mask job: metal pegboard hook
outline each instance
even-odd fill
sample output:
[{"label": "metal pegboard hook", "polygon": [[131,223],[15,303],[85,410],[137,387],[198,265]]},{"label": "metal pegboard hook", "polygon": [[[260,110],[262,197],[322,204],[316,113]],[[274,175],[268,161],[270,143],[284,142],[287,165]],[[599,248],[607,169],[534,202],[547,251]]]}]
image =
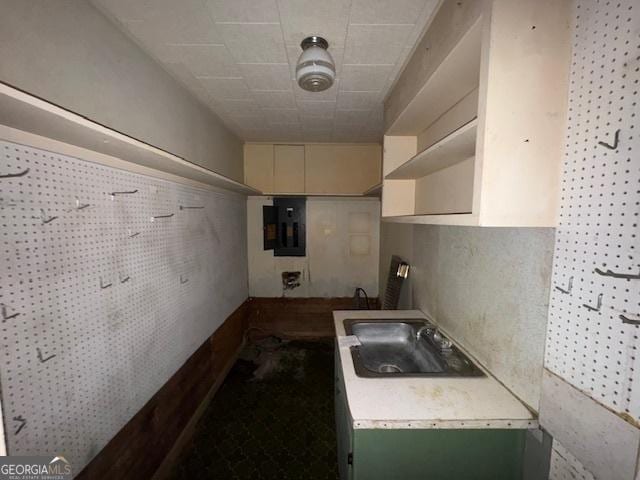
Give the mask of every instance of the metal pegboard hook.
[{"label": "metal pegboard hook", "polygon": [[172,213],[170,214],[162,215],[152,216],[150,220],[153,222],[157,219],[170,218],[174,216],[174,214]]},{"label": "metal pegboard hook", "polygon": [[569,279],[567,288],[565,289],[558,286],[555,286],[555,289],[559,291],[564,294],[570,294],[572,290],[573,284],[573,277],[572,275]]},{"label": "metal pegboard hook", "polygon": [[43,225],[48,224],[54,221],[60,217],[56,216],[48,216],[45,210],[41,208],[40,210],[41,214],[39,217],[32,217],[35,219],[40,219]]},{"label": "metal pegboard hook", "polygon": [[101,289],[105,289],[110,287],[114,284],[110,283],[104,283],[102,277],[100,277],[100,287]]},{"label": "metal pegboard hook", "polygon": [[38,347],[36,347],[36,349],[37,357],[40,362],[41,363],[45,363],[47,362],[56,356],[55,354],[52,354],[48,356],[43,356],[41,349]]},{"label": "metal pegboard hook", "polygon": [[86,208],[90,207],[90,204],[85,204],[81,203],[78,197],[76,197],[76,210],[82,210]]},{"label": "metal pegboard hook", "polygon": [[26,425],[27,422],[25,418],[21,415],[13,417],[13,420],[19,424],[17,428],[14,433],[14,435],[18,435]]},{"label": "metal pegboard hook", "polygon": [[635,280],[640,279],[640,266],[638,274],[630,274],[615,272],[609,269],[605,270],[604,271],[598,268],[594,269],[595,273],[604,276],[621,279]]},{"label": "metal pegboard hook", "polygon": [[613,145],[607,143],[603,141],[598,141],[598,144],[608,149],[612,150],[616,150],[618,146],[619,142],[619,140],[620,128],[615,131],[614,137],[614,141]]},{"label": "metal pegboard hook", "polygon": [[27,168],[26,169],[20,172],[11,174],[4,174],[0,175],[0,179],[16,178],[24,176],[28,174],[30,170],[31,169]]},{"label": "metal pegboard hook", "polygon": [[640,325],[640,318],[631,318],[627,316],[624,314],[620,314],[619,317],[622,321],[625,324],[636,325]]},{"label": "metal pegboard hook", "polygon": [[112,200],[115,199],[116,196],[125,195],[131,195],[136,193],[140,190],[136,189],[135,190],[129,191],[122,191],[112,192],[108,194],[110,195]]},{"label": "metal pegboard hook", "polygon": [[6,322],[8,320],[15,318],[20,315],[19,311],[18,313],[8,314],[8,310],[6,305],[4,304],[0,304],[0,309],[2,317],[2,322]]},{"label": "metal pegboard hook", "polygon": [[83,210],[91,206],[90,204],[83,204],[78,197],[75,197],[75,207],[71,209],[66,210],[66,212],[69,212]]},{"label": "metal pegboard hook", "polygon": [[584,307],[591,311],[598,312],[601,310],[602,304],[603,295],[604,294],[600,293],[597,298],[597,303],[595,307],[587,304],[583,304]]}]

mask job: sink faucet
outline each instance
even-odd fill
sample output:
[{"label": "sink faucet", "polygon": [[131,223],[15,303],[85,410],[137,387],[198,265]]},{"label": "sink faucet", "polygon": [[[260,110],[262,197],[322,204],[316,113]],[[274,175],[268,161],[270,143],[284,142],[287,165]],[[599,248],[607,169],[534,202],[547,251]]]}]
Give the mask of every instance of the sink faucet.
[{"label": "sink faucet", "polygon": [[435,330],[435,328],[431,325],[426,325],[417,330],[416,339],[417,340],[419,341],[422,336],[423,333],[426,332],[430,332]]}]

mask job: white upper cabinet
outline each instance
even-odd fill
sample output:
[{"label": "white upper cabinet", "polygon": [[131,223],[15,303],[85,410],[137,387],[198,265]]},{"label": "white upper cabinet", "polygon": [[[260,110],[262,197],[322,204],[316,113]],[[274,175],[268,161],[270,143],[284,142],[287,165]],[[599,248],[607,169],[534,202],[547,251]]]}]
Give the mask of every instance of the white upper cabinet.
[{"label": "white upper cabinet", "polygon": [[385,125],[382,208],[383,220],[435,224],[496,226],[556,226],[559,198],[559,182],[566,114],[570,57],[570,2],[553,0],[488,0],[468,1],[444,0],[440,8],[385,102]]},{"label": "white upper cabinet", "polygon": [[306,144],[290,145],[268,144],[248,144],[244,148],[244,160],[245,182],[266,195],[278,194],[331,196],[336,195],[352,196],[371,195],[378,195],[378,189],[381,183],[381,146],[377,144]]}]

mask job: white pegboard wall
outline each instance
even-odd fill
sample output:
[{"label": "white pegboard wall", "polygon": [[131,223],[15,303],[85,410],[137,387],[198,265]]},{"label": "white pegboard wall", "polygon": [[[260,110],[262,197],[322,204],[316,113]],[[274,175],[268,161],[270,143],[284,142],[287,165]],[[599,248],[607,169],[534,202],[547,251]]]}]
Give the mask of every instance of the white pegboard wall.
[{"label": "white pegboard wall", "polygon": [[[247,297],[246,238],[246,205],[243,197],[194,188],[24,146],[0,141],[0,176],[30,170],[22,177],[0,178],[0,216],[1,224],[0,289],[2,345],[0,377],[9,455],[61,454],[71,461],[76,474],[115,435],[185,361]],[[151,221],[153,216],[173,215]]]},{"label": "white pegboard wall", "polygon": [[[560,221],[556,241],[545,360],[546,367],[595,399],[615,411],[640,419],[640,392],[637,363],[639,326],[634,324],[640,317],[640,280],[598,274],[596,270],[634,276],[640,273],[640,246],[638,223],[640,211],[640,139],[638,129],[640,74],[640,4],[633,0],[610,1],[578,0],[574,8],[574,30],[567,133],[561,191]],[[633,322],[626,324],[621,315]],[[616,146],[616,130],[619,140]]]}]

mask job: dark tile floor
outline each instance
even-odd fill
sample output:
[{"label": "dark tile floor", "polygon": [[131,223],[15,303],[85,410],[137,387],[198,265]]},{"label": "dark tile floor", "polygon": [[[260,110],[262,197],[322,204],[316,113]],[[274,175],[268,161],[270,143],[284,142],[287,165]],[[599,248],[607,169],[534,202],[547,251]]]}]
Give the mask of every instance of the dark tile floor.
[{"label": "dark tile floor", "polygon": [[193,442],[173,472],[173,480],[219,479],[224,480],[294,480],[337,480],[337,473],[333,397],[333,342],[281,342],[273,337],[251,344],[245,349],[200,421]]}]

